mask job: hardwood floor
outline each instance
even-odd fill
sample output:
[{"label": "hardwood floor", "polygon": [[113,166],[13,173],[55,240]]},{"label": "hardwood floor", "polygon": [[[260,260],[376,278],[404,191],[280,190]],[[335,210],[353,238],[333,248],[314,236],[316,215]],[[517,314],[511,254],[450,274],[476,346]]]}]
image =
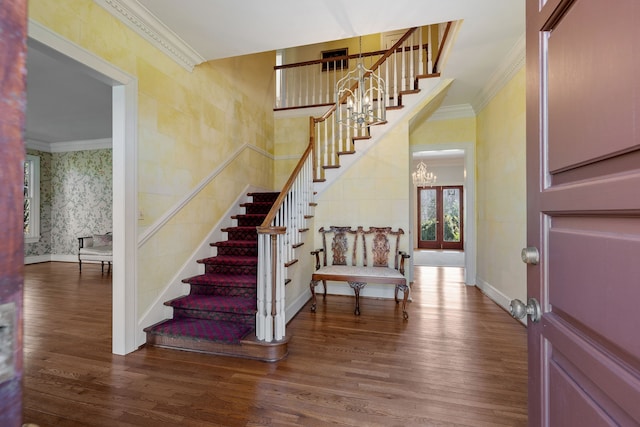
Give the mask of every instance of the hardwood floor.
[{"label": "hardwood floor", "polygon": [[99,265],[85,265],[81,277],[74,263],[48,263],[25,266],[24,421],[44,426],[317,426],[329,425],[370,426],[519,426],[527,425],[526,329],[476,289],[462,284],[462,268],[418,267],[409,308],[410,319],[404,323],[399,306],[390,301],[362,298],[360,318],[353,315],[353,298],[329,295],[325,303],[320,296],[316,314],[310,313],[309,303],[288,325],[290,355],[282,362],[270,363],[147,347],[126,356],[111,355],[111,277],[101,275]]}]

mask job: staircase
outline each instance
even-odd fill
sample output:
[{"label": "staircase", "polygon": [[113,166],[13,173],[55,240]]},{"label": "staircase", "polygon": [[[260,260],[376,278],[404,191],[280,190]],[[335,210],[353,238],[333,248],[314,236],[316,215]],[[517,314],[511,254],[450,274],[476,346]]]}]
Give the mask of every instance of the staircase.
[{"label": "staircase", "polygon": [[[386,120],[381,126],[361,127],[351,132],[335,126],[336,101],[322,117],[310,118],[309,144],[280,193],[249,193],[254,202],[243,204],[245,214],[233,216],[238,225],[222,230],[228,233],[228,240],[211,244],[218,249],[216,256],[199,260],[205,267],[205,273],[182,280],[190,286],[190,294],[164,302],[173,309],[173,318],[145,328],[147,345],[271,361],[280,360],[287,355],[288,338],[286,334],[287,302],[285,298],[285,286],[289,281],[287,269],[297,261],[296,251],[303,243],[301,237],[308,228],[305,221],[312,217],[315,196],[329,186],[402,118],[419,108],[423,108],[444,92],[450,83],[440,84],[439,74],[433,71],[430,46],[423,55],[422,31],[412,28],[388,50],[384,52],[372,67],[372,71],[383,65],[386,77],[393,77],[393,82],[387,81],[389,98],[384,100],[387,110]],[[416,37],[417,43],[409,38]]]},{"label": "staircase", "polygon": [[198,260],[205,268],[205,273],[181,280],[191,286],[189,294],[163,303],[173,308],[173,318],[165,320],[144,329],[147,345],[191,351],[258,359],[268,361],[279,360],[286,355],[286,344],[270,345],[255,340],[255,325],[256,319],[258,244],[256,227],[262,223],[279,193],[249,193],[253,202],[239,205],[245,209],[245,213],[231,216],[236,222],[236,226],[223,229],[227,234],[228,240],[210,244],[218,250],[215,256]]}]

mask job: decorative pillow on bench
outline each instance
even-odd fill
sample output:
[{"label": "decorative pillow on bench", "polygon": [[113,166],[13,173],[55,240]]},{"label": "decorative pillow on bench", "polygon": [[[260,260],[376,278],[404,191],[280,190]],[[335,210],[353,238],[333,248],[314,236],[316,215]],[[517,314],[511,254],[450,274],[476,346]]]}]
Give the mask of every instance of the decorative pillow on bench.
[{"label": "decorative pillow on bench", "polygon": [[94,247],[101,246],[108,246],[112,245],[112,234],[94,234],[93,237],[93,245]]}]

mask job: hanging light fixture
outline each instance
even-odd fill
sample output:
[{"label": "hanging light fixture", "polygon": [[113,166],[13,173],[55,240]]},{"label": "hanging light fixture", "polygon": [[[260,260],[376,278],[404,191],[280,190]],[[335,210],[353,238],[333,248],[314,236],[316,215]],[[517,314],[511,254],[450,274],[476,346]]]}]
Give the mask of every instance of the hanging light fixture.
[{"label": "hanging light fixture", "polygon": [[413,184],[419,187],[430,186],[436,183],[437,178],[432,172],[428,172],[426,164],[421,160],[416,167],[416,171],[412,173]]},{"label": "hanging light fixture", "polygon": [[362,37],[360,37],[360,52],[357,66],[336,83],[335,97],[336,101],[336,119],[338,124],[354,128],[361,128],[386,123],[386,112],[385,83],[383,79],[364,66],[362,58]]}]

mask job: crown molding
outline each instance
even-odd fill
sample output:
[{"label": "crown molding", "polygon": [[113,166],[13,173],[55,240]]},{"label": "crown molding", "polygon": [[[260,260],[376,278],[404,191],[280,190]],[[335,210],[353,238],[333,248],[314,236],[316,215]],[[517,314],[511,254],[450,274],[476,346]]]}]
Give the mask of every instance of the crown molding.
[{"label": "crown molding", "polygon": [[107,149],[112,149],[112,139],[108,138],[89,140],[58,142],[53,143],[27,138],[25,142],[26,148],[50,153],[55,153],[90,150]]},{"label": "crown molding", "polygon": [[429,122],[443,120],[449,120],[454,119],[475,117],[475,112],[470,104],[460,104],[458,105],[446,106],[442,107],[437,110],[430,116],[428,120]]},{"label": "crown molding", "polygon": [[474,109],[478,114],[514,76],[525,65],[526,49],[525,35],[523,34],[514,45],[503,62],[496,70],[491,77],[488,82],[472,103]]},{"label": "crown molding", "polygon": [[152,44],[188,71],[192,72],[194,67],[199,64],[207,60],[184,41],[147,9],[135,0],[94,0],[95,3],[102,7],[134,31]]}]

